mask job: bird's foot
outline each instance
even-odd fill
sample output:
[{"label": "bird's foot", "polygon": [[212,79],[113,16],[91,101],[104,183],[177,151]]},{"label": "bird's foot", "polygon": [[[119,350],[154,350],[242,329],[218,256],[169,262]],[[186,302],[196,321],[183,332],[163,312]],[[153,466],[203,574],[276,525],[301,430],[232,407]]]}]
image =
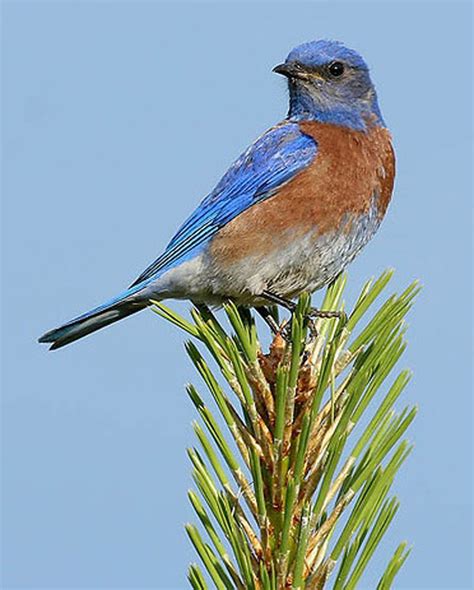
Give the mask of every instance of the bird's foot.
[{"label": "bird's foot", "polygon": [[[316,325],[316,320],[320,318],[325,319],[332,319],[336,318],[345,323],[347,320],[347,315],[344,311],[328,310],[322,310],[311,306],[306,315],[310,332],[313,338],[318,337],[318,331]],[[266,307],[257,308],[257,309],[269,326],[274,334],[280,333],[287,342],[291,341],[292,323],[292,319],[281,326],[278,325],[273,317]],[[265,290],[261,296],[274,304],[282,306],[293,314],[296,309],[296,303]]]}]

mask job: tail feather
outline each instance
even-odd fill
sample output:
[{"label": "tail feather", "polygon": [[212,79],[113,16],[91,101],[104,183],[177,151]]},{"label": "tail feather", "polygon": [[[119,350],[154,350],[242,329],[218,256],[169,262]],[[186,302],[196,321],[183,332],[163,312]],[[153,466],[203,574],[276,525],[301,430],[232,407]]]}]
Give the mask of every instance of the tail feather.
[{"label": "tail feather", "polygon": [[50,350],[55,350],[111,324],[131,315],[143,309],[149,305],[148,299],[139,300],[130,298],[137,289],[128,291],[128,292],[57,328],[47,332],[37,340],[41,343],[51,343]]}]

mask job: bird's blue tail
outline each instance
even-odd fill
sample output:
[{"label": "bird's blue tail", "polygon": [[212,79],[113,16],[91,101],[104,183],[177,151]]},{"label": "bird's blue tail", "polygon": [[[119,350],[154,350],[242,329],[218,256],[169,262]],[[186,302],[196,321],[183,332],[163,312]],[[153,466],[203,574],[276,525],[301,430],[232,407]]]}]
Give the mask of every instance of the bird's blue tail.
[{"label": "bird's blue tail", "polygon": [[144,287],[142,285],[138,285],[122,293],[98,307],[88,312],[53,330],[47,332],[38,339],[39,343],[51,343],[50,350],[57,349],[137,312],[150,305],[149,299],[141,299],[135,295]]}]

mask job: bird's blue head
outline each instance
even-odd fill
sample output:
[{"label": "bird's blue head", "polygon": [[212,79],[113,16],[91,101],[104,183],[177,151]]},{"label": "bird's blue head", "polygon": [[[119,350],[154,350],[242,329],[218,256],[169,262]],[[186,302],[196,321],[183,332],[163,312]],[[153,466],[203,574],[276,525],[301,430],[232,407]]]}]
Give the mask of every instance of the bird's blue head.
[{"label": "bird's blue head", "polygon": [[290,104],[288,117],[293,120],[316,120],[360,130],[365,130],[373,124],[385,126],[378,105],[375,89],[371,81],[368,68],[362,57],[356,52],[335,41],[321,40],[302,44],[291,51],[284,64],[275,67],[274,71],[287,77],[289,82]]}]

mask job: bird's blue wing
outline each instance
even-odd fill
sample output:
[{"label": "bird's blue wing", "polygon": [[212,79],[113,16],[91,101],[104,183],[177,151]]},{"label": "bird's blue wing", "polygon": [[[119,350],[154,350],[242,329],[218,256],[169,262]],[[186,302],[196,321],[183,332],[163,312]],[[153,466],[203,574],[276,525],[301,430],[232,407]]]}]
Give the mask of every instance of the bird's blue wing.
[{"label": "bird's blue wing", "polygon": [[194,256],[213,236],[223,226],[254,204],[271,196],[283,185],[308,166],[313,160],[317,151],[317,146],[314,140],[302,132],[296,123],[285,122],[272,128],[253,143],[233,164],[212,192],[206,197],[173,237],[163,254],[148,267],[136,280],[132,286],[144,282]]}]

